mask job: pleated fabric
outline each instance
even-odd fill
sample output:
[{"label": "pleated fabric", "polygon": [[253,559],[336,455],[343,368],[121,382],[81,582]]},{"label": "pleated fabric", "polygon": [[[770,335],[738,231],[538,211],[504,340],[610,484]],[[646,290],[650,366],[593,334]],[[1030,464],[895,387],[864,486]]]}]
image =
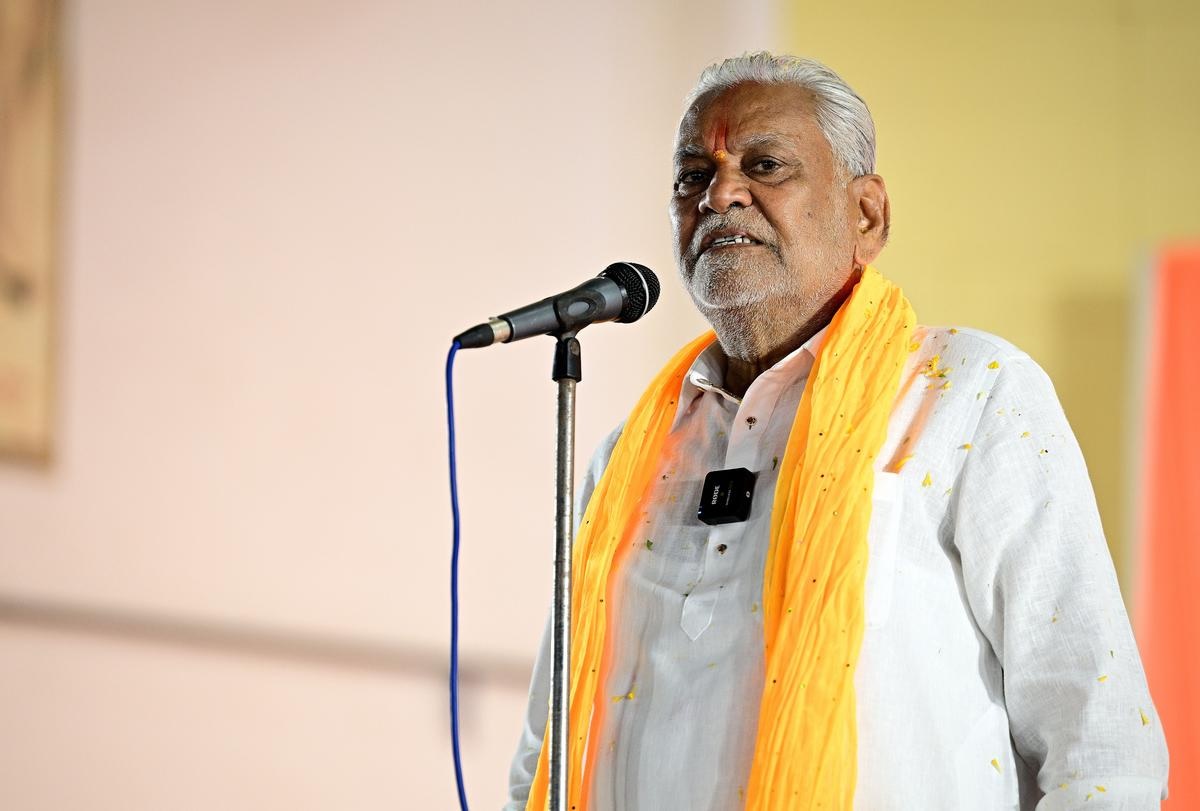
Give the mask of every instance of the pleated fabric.
[{"label": "pleated fabric", "polygon": [[[881,448],[916,317],[901,290],[869,266],[830,324],[798,408],[776,487],[763,597],[766,676],[759,717],[755,756],[747,791],[747,809],[851,809],[856,779],[856,728],[853,680],[864,627],[864,596],[874,460]],[[573,556],[569,809],[587,811],[595,752],[608,703],[601,692],[612,652],[605,635],[616,607],[611,598],[616,573],[635,542],[631,540],[646,516],[644,501],[657,470],[686,371],[715,337],[711,331],[682,348],[650,384],[632,412],[584,515]],[[540,811],[547,809],[549,723],[526,809]]]},{"label": "pleated fabric", "polygon": [[875,459],[886,438],[887,427],[915,324],[915,313],[900,289],[868,267],[850,298],[835,315],[812,370],[791,431],[775,492],[770,545],[765,563],[763,605],[766,672],[746,808],[750,811],[785,809],[851,810],[856,782],[857,752],[854,677],[864,629],[864,598]]}]

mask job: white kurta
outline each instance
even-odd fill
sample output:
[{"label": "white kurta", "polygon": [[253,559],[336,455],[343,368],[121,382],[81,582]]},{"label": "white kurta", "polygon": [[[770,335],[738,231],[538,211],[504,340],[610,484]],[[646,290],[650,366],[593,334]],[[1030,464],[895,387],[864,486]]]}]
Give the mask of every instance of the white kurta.
[{"label": "white kurta", "polygon": [[[987,811],[1003,809],[1157,809],[1166,782],[1167,752],[1126,616],[1082,456],[1047,376],[1027,355],[999,338],[977,331],[919,327],[876,468],[865,600],[866,629],[855,680],[858,731],[856,808],[868,811]],[[680,455],[661,460],[640,545],[620,573],[613,664],[605,687],[611,701],[598,755],[592,808],[596,811],[722,811],[741,808],[753,755],[763,674],[761,590],[775,482],[798,404],[823,333],[758,377],[740,401],[720,388],[726,360],[716,343],[698,357],[683,386],[670,444]],[[705,473],[739,466],[758,473],[752,512],[747,522],[707,527],[695,515]],[[508,809],[523,809],[546,723],[550,673],[548,633],[534,670],[527,720],[512,768]],[[619,429],[597,451],[580,489],[580,515],[611,454]]]}]

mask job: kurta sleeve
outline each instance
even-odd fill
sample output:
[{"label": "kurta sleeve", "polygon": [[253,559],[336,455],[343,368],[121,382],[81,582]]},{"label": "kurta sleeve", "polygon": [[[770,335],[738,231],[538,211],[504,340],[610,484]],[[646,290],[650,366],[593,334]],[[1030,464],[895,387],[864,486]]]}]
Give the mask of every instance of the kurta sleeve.
[{"label": "kurta sleeve", "polygon": [[1167,754],[1162,728],[1149,694],[1082,455],[1047,375],[1027,356],[1016,351],[998,360],[993,384],[956,489],[957,502],[953,518],[954,543],[960,553],[965,591],[973,614],[1003,667],[1004,694],[1015,750],[1035,774],[1041,794],[1038,811],[1065,809],[1157,809],[1166,790]]},{"label": "kurta sleeve", "polygon": [[[510,767],[508,799],[502,811],[524,811],[536,769],[548,720],[552,662],[551,655],[552,609],[547,619],[532,674],[526,713],[518,745]],[[576,533],[596,485],[601,477],[623,428],[623,423],[605,438],[595,451],[576,492],[575,509],[575,525]]]}]

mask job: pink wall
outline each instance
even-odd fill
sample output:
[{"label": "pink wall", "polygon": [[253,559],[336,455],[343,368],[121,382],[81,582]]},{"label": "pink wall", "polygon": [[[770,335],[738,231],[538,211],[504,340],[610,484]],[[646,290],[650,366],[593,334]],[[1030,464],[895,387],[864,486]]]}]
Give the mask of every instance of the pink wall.
[{"label": "pink wall", "polygon": [[[585,332],[578,443],[582,458],[616,421],[657,362],[642,347],[679,344],[702,327],[674,283],[666,214],[671,136],[683,93],[706,62],[747,48],[774,46],[763,2],[658,8],[630,2],[573,10],[559,4],[416,4],[263,0],[245,4],[114,0],[67,4],[58,441],[55,463],[46,470],[0,465],[0,715],[8,729],[0,756],[0,807],[29,809],[449,808],[452,794],[443,679],[449,542],[441,372],[449,336],[481,318],[573,284],[621,257],[649,263],[665,281],[664,303],[645,324]],[[497,806],[524,699],[523,684],[547,606],[552,548],[553,401],[548,340],[460,356],[460,475],[465,519],[463,641],[468,778],[476,804]]]}]

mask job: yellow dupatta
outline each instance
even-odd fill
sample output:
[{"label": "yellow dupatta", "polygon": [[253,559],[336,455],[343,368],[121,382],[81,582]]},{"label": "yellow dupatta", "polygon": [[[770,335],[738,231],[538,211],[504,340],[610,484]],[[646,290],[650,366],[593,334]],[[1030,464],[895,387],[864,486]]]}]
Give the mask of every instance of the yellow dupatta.
[{"label": "yellow dupatta", "polygon": [[[791,430],[775,491],[763,589],[765,673],[754,759],[747,790],[746,808],[751,811],[794,809],[850,810],[856,785],[857,745],[853,680],[864,628],[864,597],[874,460],[883,442],[916,316],[901,290],[868,266],[851,294],[832,319],[812,369]],[[599,734],[609,702],[601,692],[612,655],[606,632],[613,616],[612,577],[636,541],[630,540],[644,519],[643,497],[650,490],[686,371],[714,337],[710,331],[681,349],[655,378],[635,406],[585,512],[574,550],[573,569],[568,809],[587,811]],[[548,806],[548,726],[526,810],[541,811]]]}]

